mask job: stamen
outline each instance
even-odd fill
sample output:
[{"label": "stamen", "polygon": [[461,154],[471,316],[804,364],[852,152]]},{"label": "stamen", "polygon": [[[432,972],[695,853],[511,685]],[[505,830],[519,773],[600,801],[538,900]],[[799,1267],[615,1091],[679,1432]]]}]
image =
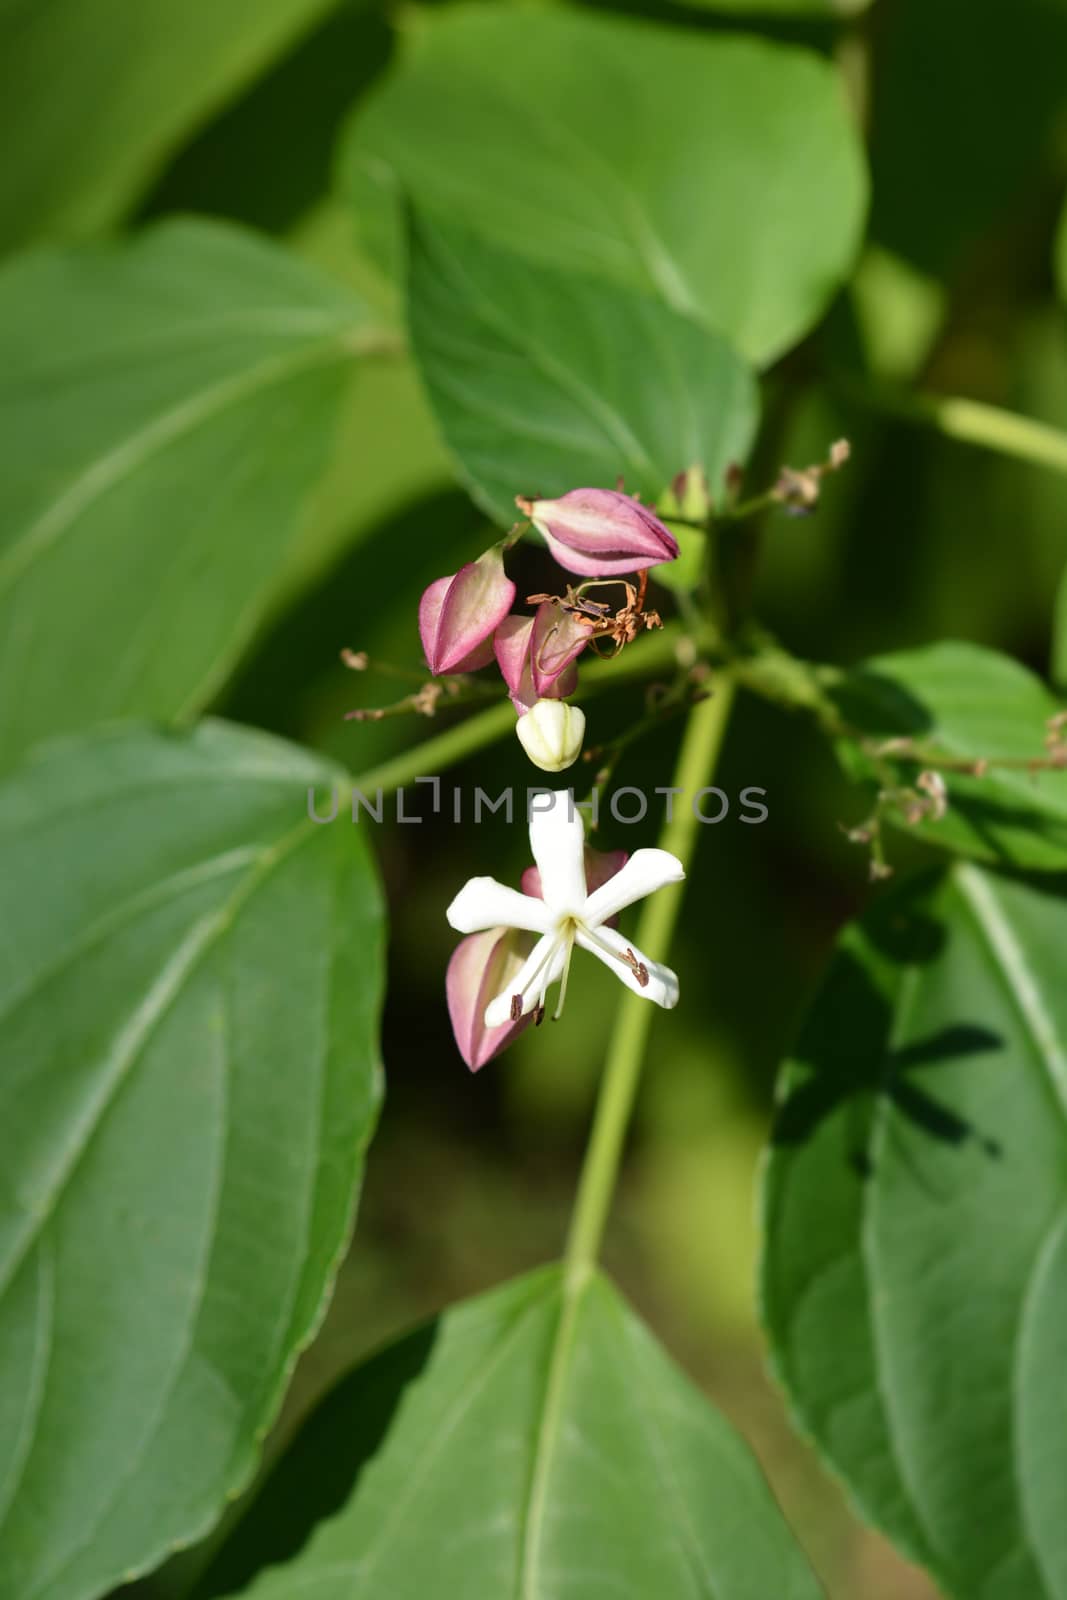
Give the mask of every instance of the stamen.
[{"label": "stamen", "polygon": [[560,1020],[566,997],[571,959],[573,953],[575,932],[572,924],[567,937],[567,947],[563,972],[561,978],[560,991],[557,1006],[553,1016],[553,1021]]},{"label": "stamen", "polygon": [[545,1007],[542,999],[538,1004],[534,1013],[534,1023],[535,1027],[540,1027],[544,1019],[545,1013]]},{"label": "stamen", "polygon": [[[522,992],[511,996],[510,1011],[511,1021],[518,1022],[524,1013],[525,999],[534,989],[545,970],[551,963],[558,946],[554,940],[549,946],[529,978]],[[544,990],[542,989],[536,1010],[543,1012],[544,1006]]]},{"label": "stamen", "polygon": [[647,966],[637,958],[632,948],[628,946],[625,954],[620,954],[602,939],[597,937],[596,931],[586,927],[583,934],[609,956],[630,968],[641,988],[647,987],[650,980]]}]

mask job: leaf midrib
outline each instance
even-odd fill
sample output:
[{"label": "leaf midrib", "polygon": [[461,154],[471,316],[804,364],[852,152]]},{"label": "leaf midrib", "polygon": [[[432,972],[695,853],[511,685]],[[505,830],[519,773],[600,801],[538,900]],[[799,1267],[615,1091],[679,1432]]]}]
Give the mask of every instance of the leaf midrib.
[{"label": "leaf midrib", "polygon": [[55,360],[45,359],[33,365],[20,366],[14,375],[10,369],[0,377],[0,400],[8,389],[15,400],[28,383],[70,382],[71,377],[92,369],[101,361],[156,356],[176,349],[183,354],[196,349],[200,340],[216,340],[221,336],[249,336],[291,344],[297,338],[304,344],[311,337],[344,337],[363,326],[351,314],[341,315],[339,309],[311,308],[297,304],[241,311],[228,310],[139,331],[136,336],[109,338],[106,343],[56,352]]},{"label": "leaf midrib", "polygon": [[[972,924],[992,962],[1037,1059],[1044,1068],[1053,1099],[1061,1114],[1061,1130],[1067,1132],[1067,1058],[1057,1043],[1055,1027],[1026,968],[1025,955],[986,878],[969,866],[960,866],[956,875],[961,899],[971,917]],[[1019,1373],[1035,1288],[1047,1253],[1065,1222],[1062,1205],[1052,1216],[1038,1243],[1020,1300],[1011,1356],[1011,1431],[1014,1454],[1012,1479],[1021,1538],[1018,1542],[1052,1598],[1056,1586],[1048,1583],[1042,1554],[1032,1536],[1027,1499],[1023,1490],[1023,1476],[1018,1469]]]},{"label": "leaf midrib", "polygon": [[596,189],[599,180],[614,188],[621,201],[621,216],[625,218],[625,233],[663,303],[674,309],[696,317],[702,316],[700,302],[690,289],[678,262],[652,224],[640,195],[603,154],[582,140],[576,130],[544,114],[535,96],[527,96],[525,103],[526,114],[542,131],[547,143],[555,142],[566,167],[568,150],[587,166]]},{"label": "leaf midrib", "polygon": [[108,910],[83,930],[79,936],[55,954],[52,960],[33,973],[29,981],[0,1000],[0,1027],[73,963],[91,953],[102,942],[144,912],[157,909],[172,898],[180,898],[188,889],[198,887],[216,877],[224,877],[250,861],[258,860],[263,853],[262,846],[235,847],[156,881]]},{"label": "leaf midrib", "polygon": [[210,385],[168,409],[88,464],[28,526],[16,534],[0,558],[0,598],[31,565],[73,529],[99,498],[142,469],[152,458],[197,429],[253,395],[308,371],[354,360],[360,352],[360,343],[348,333],[296,351],[273,357]]},{"label": "leaf midrib", "polygon": [[[540,134],[549,157],[554,152],[565,170],[576,164],[585,168],[595,194],[613,190],[618,200],[613,212],[622,224],[617,234],[594,221],[587,226],[588,237],[598,245],[603,270],[590,274],[596,280],[637,289],[652,287],[656,301],[702,322],[706,316],[699,299],[689,285],[679,262],[651,221],[641,195],[611,161],[582,138],[578,132],[545,113],[534,95],[527,95],[523,109],[531,127]],[[619,245],[630,251],[648,276],[646,286],[635,280],[636,275],[611,270],[608,259],[619,256]],[[420,186],[424,197],[432,190],[440,191],[439,175],[435,173]],[[545,264],[537,256],[525,255],[521,258],[536,271]],[[605,210],[612,211],[610,199],[604,198]],[[576,231],[580,218],[568,223]],[[387,153],[382,156],[387,166],[391,165]],[[497,238],[491,232],[480,237]]]},{"label": "leaf midrib", "polygon": [[1027,969],[1024,951],[985,877],[968,865],[960,865],[956,873],[957,882],[976,929],[990,954],[1023,1026],[1046,1073],[1052,1093],[1067,1132],[1067,1053],[1058,1042],[1056,1025],[1045,1009],[1038,986]]},{"label": "leaf midrib", "polygon": [[578,1318],[583,1299],[594,1281],[591,1269],[577,1273],[564,1266],[560,1289],[560,1309],[552,1341],[528,1486],[523,1505],[518,1560],[517,1600],[538,1600],[540,1563],[550,1474],[561,1425],[568,1373],[577,1331]]},{"label": "leaf midrib", "polygon": [[[61,1564],[43,1576],[26,1600],[33,1600],[46,1591],[90,1548],[106,1517],[110,1515],[156,1440],[193,1351],[206,1300],[205,1292],[219,1235],[220,1198],[224,1185],[229,1157],[227,1137],[220,1157],[216,1190],[211,1210],[211,1227],[204,1255],[205,1266],[199,1290],[189,1311],[188,1332],[180,1360],[176,1361],[168,1384],[155,1409],[152,1425],[144,1431],[140,1445],[111,1489],[107,1500],[96,1516],[92,1527],[79,1543],[65,1553]],[[276,1322],[269,1370],[277,1370],[278,1354],[284,1347],[299,1294],[301,1274],[298,1270],[291,1275],[288,1299],[283,1301]],[[315,1056],[317,1064],[317,1114],[314,1127],[315,1139],[321,1143],[323,1128],[324,1078],[322,1054]],[[139,1573],[153,1570],[160,1560],[180,1546],[168,1542],[141,1562]],[[312,1207],[308,1198],[304,1208],[304,1245],[302,1259],[306,1262],[311,1237]],[[190,1541],[207,1532],[215,1519],[209,1513],[189,1536]],[[285,1381],[281,1376],[276,1386],[271,1414],[276,1414]],[[350,1239],[351,1223],[335,1257],[334,1271]],[[335,878],[332,901],[334,930],[337,922],[337,882]],[[228,1094],[230,1059],[224,1048],[226,1088]],[[332,937],[325,946],[328,951],[336,949]],[[230,1129],[232,1119],[225,1117],[225,1128]],[[332,960],[326,964],[332,975]]]},{"label": "leaf midrib", "polygon": [[[11,1508],[17,1498],[31,1454],[47,1384],[54,1346],[55,1275],[54,1256],[45,1256],[43,1246],[39,1254],[38,1291],[35,1314],[33,1363],[27,1386],[28,1401],[12,1451],[6,1483],[0,1487],[0,1529],[5,1525]],[[46,1337],[42,1339],[38,1331],[42,1323],[41,1306],[47,1301]],[[46,1280],[48,1285],[47,1300],[41,1290]]]},{"label": "leaf midrib", "polygon": [[[939,1568],[936,1538],[926,1516],[921,1485],[914,1483],[897,1422],[898,1408],[888,1368],[881,1355],[885,1342],[878,1320],[879,1298],[874,1289],[879,1280],[871,1184],[862,1187],[857,1235],[857,1250],[867,1290],[873,1386],[884,1421],[885,1438],[893,1468],[910,1516],[924,1543],[923,1558],[930,1567]],[[889,1134],[890,1085],[893,1073],[893,1060],[907,1039],[909,1022],[919,993],[920,968],[912,964],[904,969],[894,1004],[891,1028],[884,1044],[884,1052],[867,1140],[868,1155],[874,1169],[878,1171]]]},{"label": "leaf midrib", "polygon": [[[317,831],[306,817],[271,847],[264,850],[252,870],[223,903],[204,916],[189,930],[138,1007],[138,1012],[148,1011],[142,1019],[136,1013],[119,1033],[119,1062],[101,1097],[78,1132],[44,1202],[36,1205],[31,1224],[11,1254],[0,1282],[0,1300],[5,1295],[19,1269],[40,1238],[79,1165],[125,1083],[157,1029],[180,998],[188,982],[206,958],[231,929],[247,901],[280,865]],[[122,1035],[133,1032],[123,1060]],[[154,1006],[148,1004],[156,990],[159,998]]]}]

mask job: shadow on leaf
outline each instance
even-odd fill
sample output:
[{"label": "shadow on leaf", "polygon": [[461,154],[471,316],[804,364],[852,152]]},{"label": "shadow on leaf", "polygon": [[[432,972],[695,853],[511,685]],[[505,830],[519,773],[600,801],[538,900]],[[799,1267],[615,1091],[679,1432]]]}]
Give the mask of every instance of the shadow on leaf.
[{"label": "shadow on leaf", "polygon": [[303,1424],[293,1442],[253,1496],[245,1512],[193,1590],[190,1600],[207,1600],[241,1591],[266,1567],[287,1562],[300,1551],[318,1524],[335,1513],[349,1500],[362,1473],[387,1436],[406,1389],[426,1368],[437,1338],[439,1323],[432,1320],[352,1371],[331,1389]]},{"label": "shadow on leaf", "polygon": [[[911,1074],[1003,1048],[1005,1040],[991,1029],[968,1023],[952,1024],[900,1046],[893,1045],[894,1009],[866,966],[852,949],[839,952],[798,1048],[799,1073],[777,1117],[772,1140],[778,1146],[800,1145],[810,1139],[830,1116],[846,1105],[854,1110],[854,1125],[849,1130],[852,1166],[865,1178],[873,1170],[867,1148],[869,1131],[879,1100],[889,1102],[897,1112],[930,1137],[957,1147],[973,1139],[991,1157],[1000,1156],[1001,1146],[931,1094]],[[943,929],[923,910],[891,896],[879,904],[866,926],[869,942],[890,965],[913,969],[934,959],[943,942]]]}]

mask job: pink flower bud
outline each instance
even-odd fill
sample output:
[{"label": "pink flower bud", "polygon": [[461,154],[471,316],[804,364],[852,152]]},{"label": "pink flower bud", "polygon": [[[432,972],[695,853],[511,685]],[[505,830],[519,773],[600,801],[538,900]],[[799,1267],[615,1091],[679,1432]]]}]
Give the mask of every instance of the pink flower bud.
[{"label": "pink flower bud", "polygon": [[425,657],[432,675],[471,671],[490,663],[493,658],[492,634],[508,613],[515,597],[515,586],[505,575],[501,550],[495,545],[474,562],[465,564],[457,574],[436,580],[424,592],[419,605],[419,627]]},{"label": "pink flower bud", "polygon": [[554,500],[529,500],[519,497],[515,502],[543,536],[557,562],[567,570],[582,576],[613,577],[676,559],[680,549],[672,534],[652,512],[623,492],[580,487]]},{"label": "pink flower bud", "polygon": [[457,1047],[471,1071],[477,1071],[510,1044],[533,1018],[532,1013],[494,1028],[486,1028],[484,1020],[485,1008],[494,997],[504,991],[522,966],[533,945],[533,936],[513,929],[493,928],[464,938],[454,951],[448,966],[446,980],[447,1003]]},{"label": "pink flower bud", "polygon": [[513,703],[521,716],[540,699],[566,698],[577,688],[576,658],[591,640],[591,631],[575,617],[550,601],[544,601],[533,617],[507,616],[497,630],[494,641],[496,657]]}]

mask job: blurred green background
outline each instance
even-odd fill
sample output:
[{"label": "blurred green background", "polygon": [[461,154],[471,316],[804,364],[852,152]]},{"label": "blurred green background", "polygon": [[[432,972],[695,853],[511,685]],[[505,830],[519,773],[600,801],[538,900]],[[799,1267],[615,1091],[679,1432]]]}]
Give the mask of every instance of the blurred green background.
[{"label": "blurred green background", "polygon": [[[1067,5],[1039,0],[878,0],[869,8],[734,3],[687,7],[638,1],[613,8],[696,28],[743,27],[803,43],[838,60],[869,141],[874,193],[869,240],[856,278],[818,332],[765,380],[766,424],[751,482],[822,457],[831,438],[850,437],[854,456],[812,519],[768,518],[757,594],[762,617],[796,652],[834,663],[947,636],[1006,649],[1047,675],[1054,595],[1067,554],[1067,481],[882,417],[853,396],[856,374],[973,396],[1061,424],[1067,416],[1067,356],[1051,261],[1067,172]],[[778,1066],[837,929],[868,896],[866,860],[842,835],[861,805],[809,727],[749,701],[730,732],[721,787],[767,789],[770,820],[750,829],[731,816],[703,836],[676,957],[686,1003],[658,1021],[606,1263],[667,1346],[749,1437],[833,1600],[921,1600],[932,1588],[857,1521],[790,1426],[764,1366],[753,1301],[754,1183]],[[454,940],[441,911],[460,882],[486,864],[514,882],[526,861],[519,832],[492,821],[476,833],[440,820],[375,833],[394,918],[384,1041],[389,1096],[369,1167],[359,1229],[320,1339],[301,1362],[269,1455],[339,1371],[416,1318],[558,1254],[601,1063],[610,980],[589,962],[561,1025],[528,1032],[513,1051],[472,1079],[454,1049],[444,1004],[443,973]],[[90,121],[86,139],[114,142],[113,187],[79,189],[77,169],[50,201],[47,169],[29,177],[0,214],[0,234],[9,246],[108,231],[116,214],[134,223],[178,211],[223,216],[274,234],[393,313],[394,291],[359,249],[354,221],[334,182],[337,141],[360,99],[388,69],[410,12],[364,4],[262,5],[257,42],[241,59],[198,46],[199,91],[159,134],[150,158],[131,171],[106,106],[124,64],[102,50],[95,82],[34,81],[34,52],[0,65],[0,102],[9,144],[44,94]],[[423,723],[346,724],[344,710],[394,697],[389,681],[349,674],[338,659],[345,645],[410,668],[420,665],[415,610],[421,587],[483,548],[487,527],[453,479],[408,362],[404,360],[360,370],[335,447],[333,471],[295,548],[271,618],[215,710],[333,753],[357,773],[428,730]],[[616,781],[651,786],[668,781],[674,729],[628,753]],[[505,745],[449,779],[462,787],[529,781],[517,746]],[[131,58],[138,26],[159,26],[160,49],[182,35],[181,7],[127,3]],[[179,1595],[204,1557],[194,1550],[136,1589],[145,1598]],[[519,590],[542,588],[547,568],[534,549],[523,550]],[[17,45],[32,7],[7,0],[0,17]],[[603,727],[633,714],[632,699],[606,699]],[[638,831],[608,827],[603,843],[634,845]],[[150,73],[143,115],[153,116]]]}]

